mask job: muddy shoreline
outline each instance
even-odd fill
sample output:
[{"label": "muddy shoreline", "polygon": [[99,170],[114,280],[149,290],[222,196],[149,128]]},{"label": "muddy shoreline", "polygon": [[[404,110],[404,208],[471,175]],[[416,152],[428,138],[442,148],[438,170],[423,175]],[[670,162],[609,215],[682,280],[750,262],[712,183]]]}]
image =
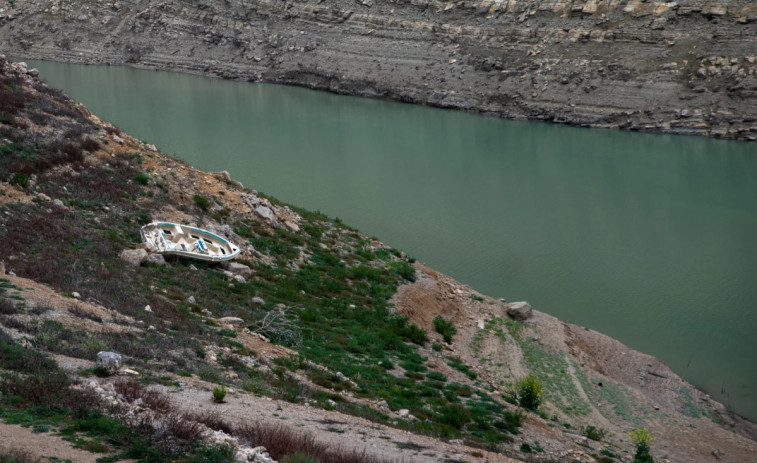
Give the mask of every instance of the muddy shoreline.
[{"label": "muddy shoreline", "polygon": [[720,2],[683,1],[672,3],[619,0],[578,2],[523,0],[468,2],[343,0],[269,1],[263,0],[136,2],[108,2],[44,0],[15,5],[0,13],[0,45],[8,55],[91,64],[114,64],[191,73],[245,81],[279,83],[339,93],[469,111],[508,119],[545,121],[585,127],[694,135],[757,141],[757,20],[757,7],[746,1]]}]

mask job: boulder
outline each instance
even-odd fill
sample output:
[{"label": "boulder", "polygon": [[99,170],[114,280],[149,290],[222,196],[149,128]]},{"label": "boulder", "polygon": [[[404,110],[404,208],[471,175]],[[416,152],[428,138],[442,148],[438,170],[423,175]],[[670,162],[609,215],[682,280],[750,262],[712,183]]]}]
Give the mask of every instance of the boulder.
[{"label": "boulder", "polygon": [[507,305],[507,312],[513,319],[522,321],[528,319],[532,317],[532,308],[529,303],[524,301],[514,302]]},{"label": "boulder", "polygon": [[196,298],[193,296],[189,296],[189,299],[188,297],[187,302],[191,304],[195,304],[196,302]]},{"label": "boulder", "polygon": [[240,263],[234,262],[224,262],[224,268],[228,271],[236,275],[240,275],[246,278],[250,277],[252,274],[252,270],[246,265]]},{"label": "boulder", "polygon": [[149,255],[144,259],[144,263],[146,263],[158,266],[165,266],[166,264],[165,258],[162,254],[154,253]]},{"label": "boulder", "polygon": [[260,216],[265,219],[270,220],[273,216],[273,211],[268,207],[262,205],[255,208],[255,212]]},{"label": "boulder", "polygon": [[147,258],[148,254],[144,249],[126,249],[121,252],[119,256],[121,259],[125,261],[132,266],[137,267]]},{"label": "boulder", "polygon": [[99,372],[109,375],[113,375],[117,373],[121,367],[122,361],[121,355],[113,352],[102,351],[97,354],[95,369]]}]

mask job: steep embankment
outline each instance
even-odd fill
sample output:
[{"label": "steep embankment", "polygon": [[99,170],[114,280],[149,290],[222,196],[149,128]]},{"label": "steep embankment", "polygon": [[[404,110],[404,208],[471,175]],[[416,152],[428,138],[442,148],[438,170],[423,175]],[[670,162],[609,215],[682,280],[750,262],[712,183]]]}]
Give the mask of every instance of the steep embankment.
[{"label": "steep embankment", "polygon": [[206,74],[235,79],[287,83],[337,92],[477,111],[509,118],[552,121],[574,125],[702,135],[749,140],[757,139],[757,6],[746,0],[711,2],[688,0],[667,3],[632,0],[542,0],[472,1],[302,0],[156,1],[112,2],[39,0],[18,2],[0,16],[0,44],[7,52],[27,57],[90,63],[126,64]]},{"label": "steep embankment", "polygon": [[[166,462],[189,455],[194,462],[223,461],[198,458],[219,448],[198,446],[203,440],[241,443],[243,451],[261,454],[262,443],[277,460],[296,451],[320,455],[337,452],[361,457],[320,461],[397,462],[511,462],[515,459],[569,462],[628,461],[633,450],[627,434],[634,428],[649,427],[656,438],[652,455],[672,461],[746,461],[757,452],[757,443],[748,438],[751,422],[738,422],[719,404],[678,377],[662,363],[602,335],[537,312],[521,321],[509,316],[505,302],[486,297],[333,219],[278,203],[231,180],[228,174],[200,172],[119,131],[36,78],[36,71],[0,61],[0,264],[0,419],[63,431],[83,449]],[[162,257],[140,242],[138,227],[152,220],[169,220],[208,228],[242,246],[245,254],[226,266]],[[124,364],[118,373],[155,386],[149,391],[134,380],[93,377],[96,355],[103,350],[119,352]],[[528,373],[544,382],[543,400],[536,411],[521,407],[514,383]],[[437,315],[457,329],[448,343],[433,329]],[[40,437],[38,444],[14,440],[34,452],[55,447],[59,441]],[[229,388],[225,405],[213,404],[211,392],[218,384]],[[77,378],[90,386],[68,387]]]}]

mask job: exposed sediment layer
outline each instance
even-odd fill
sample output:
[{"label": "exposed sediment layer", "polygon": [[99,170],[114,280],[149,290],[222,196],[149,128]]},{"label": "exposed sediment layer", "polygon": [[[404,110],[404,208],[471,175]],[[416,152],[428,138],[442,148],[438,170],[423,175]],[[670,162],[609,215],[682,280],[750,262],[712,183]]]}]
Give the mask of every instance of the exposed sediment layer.
[{"label": "exposed sediment layer", "polygon": [[77,62],[123,64],[220,76],[224,78],[292,84],[341,93],[383,98],[473,111],[514,119],[542,120],[581,126],[699,135],[757,141],[757,6],[748,1],[710,2],[702,1],[656,2],[636,0],[535,0],[431,1],[350,0],[102,1],[39,0],[17,3],[0,14],[0,44],[5,52],[27,57]]}]

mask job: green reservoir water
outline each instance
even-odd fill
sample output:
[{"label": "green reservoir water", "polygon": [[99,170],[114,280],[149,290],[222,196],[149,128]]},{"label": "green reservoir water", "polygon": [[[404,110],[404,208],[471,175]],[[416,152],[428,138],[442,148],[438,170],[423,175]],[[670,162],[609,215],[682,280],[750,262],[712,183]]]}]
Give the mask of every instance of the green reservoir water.
[{"label": "green reservoir water", "polygon": [[668,363],[677,373],[743,415],[757,420],[757,144],[695,138],[580,129],[547,124],[508,121],[445,110],[321,93],[298,88],[234,82],[170,73],[30,61],[53,86],[61,88],[100,117],[205,171],[228,171],[247,186],[294,204],[335,216],[491,296],[530,301],[534,307],[568,321],[596,329]]}]

